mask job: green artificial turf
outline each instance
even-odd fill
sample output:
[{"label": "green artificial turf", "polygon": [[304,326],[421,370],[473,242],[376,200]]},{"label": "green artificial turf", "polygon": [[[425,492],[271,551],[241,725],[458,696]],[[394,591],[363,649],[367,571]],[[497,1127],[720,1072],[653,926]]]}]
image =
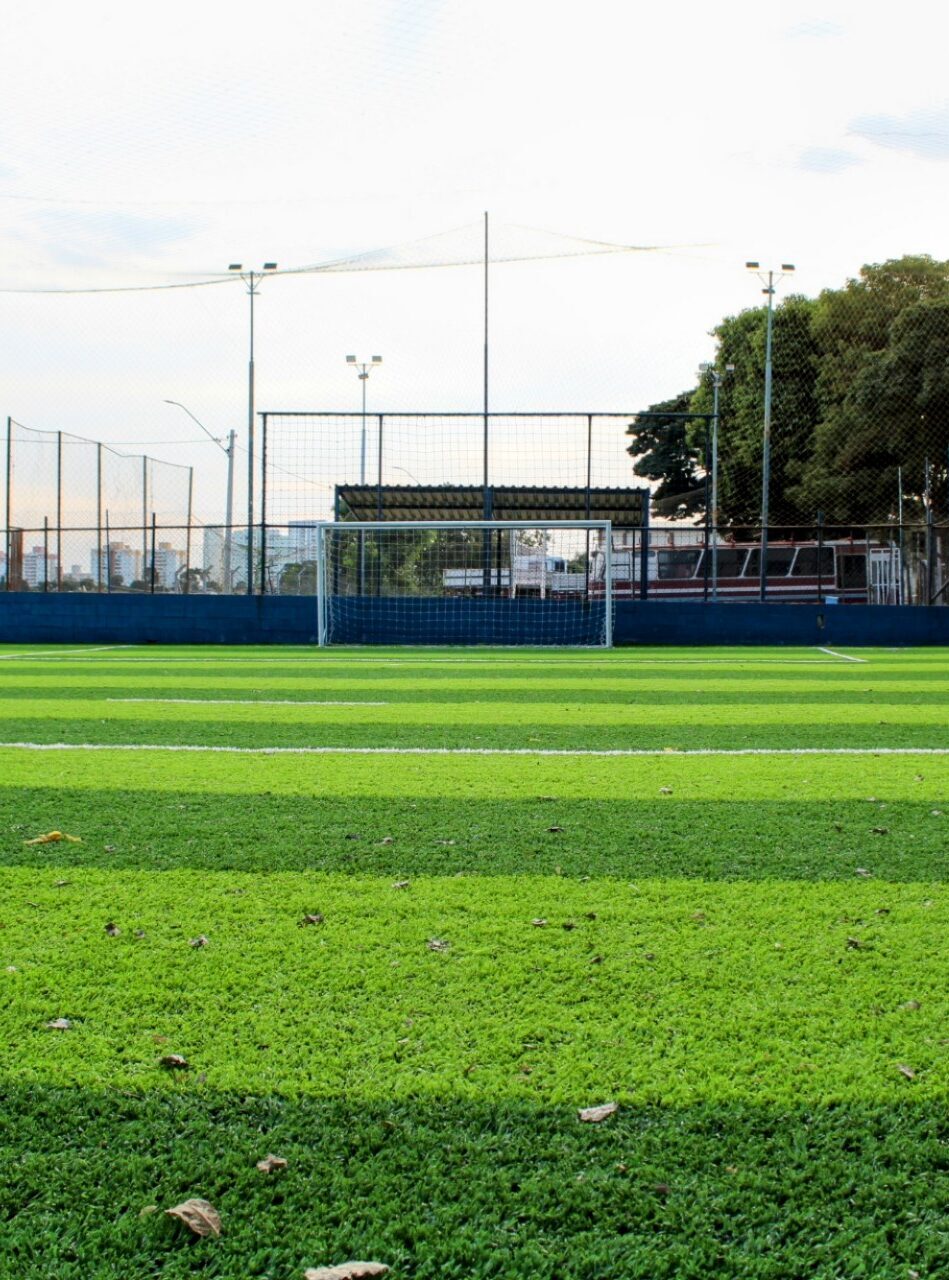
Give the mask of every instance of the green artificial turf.
[{"label": "green artificial turf", "polygon": [[[808,650],[550,652],[117,649],[73,653],[0,647],[0,741],[243,746],[249,753],[0,749],[0,1277],[302,1277],[303,1267],[375,1256],[401,1277],[685,1278],[932,1280],[949,1272],[945,1208],[949,1179],[947,996],[949,755],[684,755],[685,749],[949,747],[949,659],[942,651],[859,651],[863,664]],[[265,754],[283,746],[659,749],[653,756]],[[223,1237],[200,1242],[156,1209],[202,1195],[222,1211]],[[612,1099],[621,1109],[601,1126],[579,1123],[577,1109]],[[254,1166],[270,1150],[290,1161],[286,1172],[264,1176]],[[378,707],[284,706],[323,699],[384,702]],[[26,843],[51,829],[79,836],[82,843]],[[188,1069],[162,1068],[169,1053],[184,1055]],[[174,697],[203,704],[111,701]],[[234,697],[273,705],[213,704]]]}]

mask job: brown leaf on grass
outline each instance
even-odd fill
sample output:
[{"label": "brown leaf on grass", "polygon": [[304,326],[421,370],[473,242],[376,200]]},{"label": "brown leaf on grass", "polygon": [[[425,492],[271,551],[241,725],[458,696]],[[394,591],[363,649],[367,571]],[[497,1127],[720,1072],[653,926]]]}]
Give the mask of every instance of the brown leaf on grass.
[{"label": "brown leaf on grass", "polygon": [[869,869],[861,867],[857,867],[855,870],[855,874],[862,877],[868,877],[872,876],[872,872]]},{"label": "brown leaf on grass", "polygon": [[304,1273],[304,1280],[368,1280],[372,1277],[382,1276],[388,1273],[390,1269],[387,1265],[372,1261],[350,1261],[336,1266],[313,1268],[307,1269]]},{"label": "brown leaf on grass", "polygon": [[921,1006],[919,1001],[915,1000],[910,1000],[901,1005],[902,1010],[913,1011],[918,1010]]},{"label": "brown leaf on grass", "polygon": [[667,786],[659,788],[659,794],[664,795],[669,795],[673,794],[672,788]]},{"label": "brown leaf on grass", "polygon": [[855,950],[863,948],[865,944],[859,939],[854,937],[847,937],[846,942],[846,948]]},{"label": "brown leaf on grass", "polygon": [[274,1171],[287,1168],[288,1162],[286,1159],[269,1153],[265,1158],[257,1162],[256,1167],[259,1171],[268,1174]]},{"label": "brown leaf on grass", "polygon": [[382,845],[390,845],[394,843],[394,838],[391,836],[385,836],[379,843]]},{"label": "brown leaf on grass", "polygon": [[72,882],[68,880],[59,880],[55,882],[53,888],[62,888],[70,886]]},{"label": "brown leaf on grass", "polygon": [[915,1078],[916,1074],[915,1070],[909,1066],[904,1064],[898,1064],[897,1069],[906,1079],[911,1080]]},{"label": "brown leaf on grass", "polygon": [[593,911],[585,912],[585,917],[587,920],[594,921],[597,919],[597,913]]},{"label": "brown leaf on grass", "polygon": [[556,833],[563,832],[564,828],[559,825],[553,825],[547,828],[548,833]]},{"label": "brown leaf on grass", "polygon": [[567,920],[562,923],[562,928],[566,931],[572,931],[576,926],[574,921],[570,920]]},{"label": "brown leaf on grass", "polygon": [[614,1101],[584,1109],[578,1110],[578,1117],[581,1122],[590,1123],[598,1123],[604,1121],[617,1112],[619,1104]]},{"label": "brown leaf on grass", "polygon": [[177,1054],[169,1054],[161,1057],[159,1063],[162,1067],[168,1070],[185,1070],[189,1069],[190,1065],[186,1059],[181,1055]]},{"label": "brown leaf on grass", "polygon": [[71,835],[58,831],[52,831],[31,839],[23,841],[27,845],[39,845],[64,841],[75,843],[82,842],[80,837]]},{"label": "brown leaf on grass", "polygon": [[531,922],[532,926],[539,928],[546,927],[548,922],[546,918],[534,918]]},{"label": "brown leaf on grass", "polygon": [[72,1025],[70,1019],[64,1018],[58,1018],[48,1021],[45,1025],[46,1029],[61,1031],[65,1031],[70,1029]]},{"label": "brown leaf on grass", "polygon": [[407,889],[410,885],[410,880],[401,880],[393,883],[392,888],[395,890],[402,890]]},{"label": "brown leaf on grass", "polygon": [[451,945],[449,941],[437,938],[430,938],[426,944],[428,949],[437,952],[444,952],[448,951]]},{"label": "brown leaf on grass", "polygon": [[112,937],[116,937],[121,934],[121,930],[114,922],[110,921],[105,924],[104,929],[108,936]]},{"label": "brown leaf on grass", "polygon": [[658,1183],[654,1185],[653,1190],[659,1195],[666,1196],[670,1194],[672,1188],[666,1183]]},{"label": "brown leaf on grass", "polygon": [[202,948],[209,945],[209,939],[204,935],[200,935],[197,937],[189,940],[189,946],[193,948]]},{"label": "brown leaf on grass", "polygon": [[197,1236],[204,1237],[221,1235],[221,1220],[216,1210],[208,1201],[198,1198],[193,1198],[164,1211],[166,1215],[174,1217],[185,1223]]},{"label": "brown leaf on grass", "polygon": [[298,927],[316,926],[324,923],[324,917],[322,913],[317,912],[304,914],[303,918],[298,923]]},{"label": "brown leaf on grass", "polygon": [[889,829],[885,827],[875,827],[871,828],[871,834],[884,835],[889,834]]},{"label": "brown leaf on grass", "polygon": [[604,956],[598,954],[591,957],[591,958],[589,963],[597,965],[603,963]]}]

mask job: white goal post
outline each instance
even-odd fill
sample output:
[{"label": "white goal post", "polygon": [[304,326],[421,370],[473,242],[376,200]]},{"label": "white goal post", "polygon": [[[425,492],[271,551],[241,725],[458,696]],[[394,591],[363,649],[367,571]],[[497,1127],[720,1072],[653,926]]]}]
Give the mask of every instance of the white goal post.
[{"label": "white goal post", "polygon": [[608,520],[525,520],[344,521],[321,523],[316,529],[318,630],[319,644],[595,645],[611,647],[613,638],[612,524]]}]

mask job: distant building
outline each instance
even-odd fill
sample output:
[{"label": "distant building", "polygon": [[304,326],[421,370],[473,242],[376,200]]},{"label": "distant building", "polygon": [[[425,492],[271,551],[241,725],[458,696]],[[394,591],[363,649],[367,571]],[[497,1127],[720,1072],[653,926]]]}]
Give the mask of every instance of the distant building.
[{"label": "distant building", "polygon": [[43,546],[36,546],[23,554],[23,579],[32,590],[47,583],[56,584],[58,575],[58,557],[54,554],[45,555]]}]

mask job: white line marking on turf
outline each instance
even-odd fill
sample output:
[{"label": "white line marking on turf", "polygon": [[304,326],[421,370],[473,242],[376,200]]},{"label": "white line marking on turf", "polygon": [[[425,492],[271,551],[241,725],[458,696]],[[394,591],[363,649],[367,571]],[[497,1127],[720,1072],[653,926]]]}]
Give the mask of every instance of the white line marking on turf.
[{"label": "white line marking on turf", "polygon": [[82,655],[129,648],[133,646],[121,645],[111,645],[80,649],[76,649],[0,654],[0,660],[23,659],[28,659],[38,658]]},{"label": "white line marking on turf", "polygon": [[107,703],[144,703],[197,705],[288,706],[368,706],[372,707],[390,705],[385,701],[302,700],[291,699],[279,700],[257,699],[211,699],[131,697],[127,698],[106,698]]},{"label": "white line marking on turf", "polygon": [[133,744],[0,742],[0,750],[21,750],[43,752],[70,751],[181,752],[256,755],[349,755],[596,757],[663,757],[820,756],[949,756],[949,747],[809,748],[756,748],[724,749],[702,748],[679,750],[662,749],[577,749],[373,747],[321,746],[295,747],[237,747],[195,744]]},{"label": "white line marking on turf", "polygon": [[844,654],[826,647],[819,647],[819,651],[842,660],[858,663],[866,663],[867,659]]}]

